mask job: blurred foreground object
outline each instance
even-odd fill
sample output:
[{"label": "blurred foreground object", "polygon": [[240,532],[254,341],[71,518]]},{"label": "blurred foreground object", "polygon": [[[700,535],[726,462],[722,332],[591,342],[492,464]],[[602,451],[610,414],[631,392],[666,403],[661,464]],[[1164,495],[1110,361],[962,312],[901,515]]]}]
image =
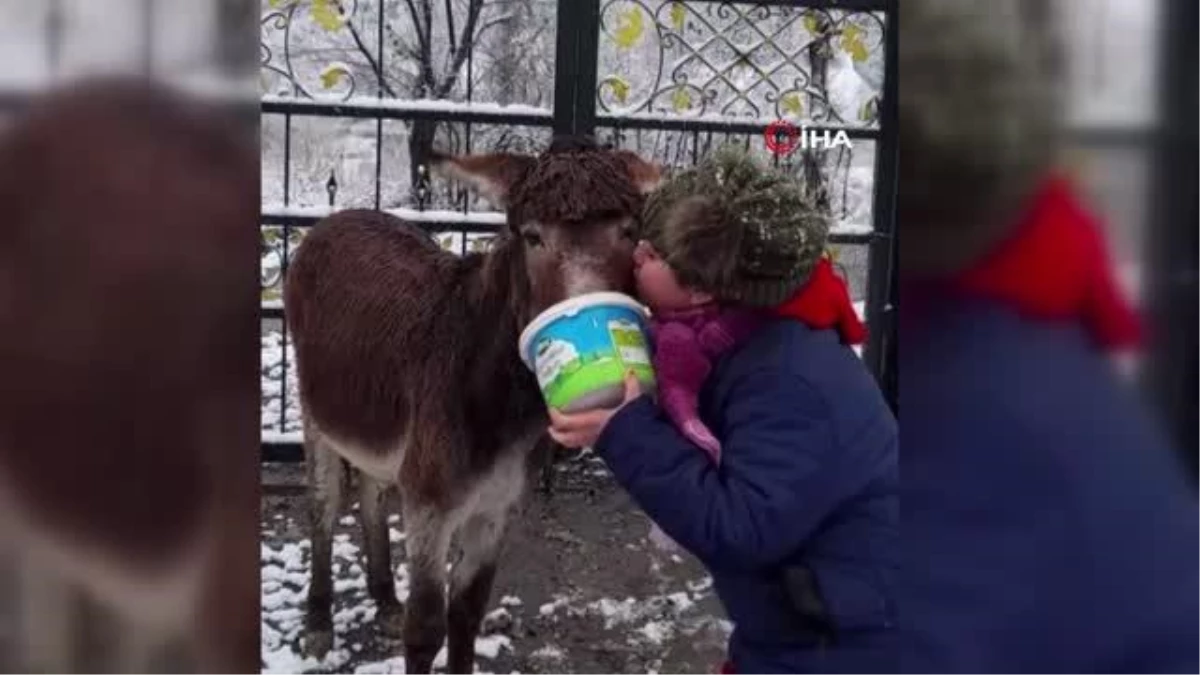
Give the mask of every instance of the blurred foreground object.
[{"label": "blurred foreground object", "polygon": [[906,672],[1198,672],[1200,589],[1197,505],[1169,441],[1136,393],[1120,380],[1105,352],[1137,346],[1142,327],[1115,281],[1104,232],[1079,192],[1057,165],[1062,134],[1061,55],[1053,4],[1040,0],[905,0],[900,11],[906,37],[901,43],[899,232],[903,233],[900,390],[907,403],[902,442],[904,568],[900,578]]},{"label": "blurred foreground object", "polygon": [[0,612],[18,611],[19,634],[11,654],[0,654],[0,663],[23,672],[145,672],[149,669],[258,672],[258,594],[257,153],[251,138],[208,104],[179,96],[137,79],[100,79],[36,98],[0,139],[0,352],[0,540],[19,568],[19,578],[0,580]]},{"label": "blurred foreground object", "polygon": [[1200,184],[1197,167],[1200,144],[1196,122],[1200,117],[1196,46],[1199,41],[1200,10],[1195,0],[1169,0],[1164,7],[1162,23],[1167,34],[1161,41],[1158,107],[1161,111],[1157,132],[1154,136],[1152,187],[1150,198],[1151,226],[1148,239],[1146,305],[1153,327],[1145,372],[1146,389],[1167,420],[1168,430],[1185,458],[1185,467],[1194,481],[1200,468],[1200,399],[1196,373],[1200,370],[1197,345],[1200,340],[1200,289],[1198,273],[1200,250],[1200,216],[1197,212]]}]

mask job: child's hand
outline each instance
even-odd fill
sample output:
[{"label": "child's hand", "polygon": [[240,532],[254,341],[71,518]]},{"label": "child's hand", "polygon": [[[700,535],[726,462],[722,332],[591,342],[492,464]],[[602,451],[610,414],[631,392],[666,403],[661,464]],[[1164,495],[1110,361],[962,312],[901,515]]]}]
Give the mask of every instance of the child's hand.
[{"label": "child's hand", "polygon": [[591,411],[574,414],[564,414],[553,408],[549,410],[551,425],[548,431],[553,440],[563,446],[575,449],[593,446],[613,416],[627,404],[641,396],[643,392],[640,382],[631,370],[625,376],[625,394],[622,402],[617,408]]}]

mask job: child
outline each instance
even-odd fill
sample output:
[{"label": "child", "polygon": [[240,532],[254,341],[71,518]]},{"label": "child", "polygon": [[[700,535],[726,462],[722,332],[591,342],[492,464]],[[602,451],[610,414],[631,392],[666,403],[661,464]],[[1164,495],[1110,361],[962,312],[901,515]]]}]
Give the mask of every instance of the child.
[{"label": "child", "polygon": [[[811,260],[821,249],[826,229],[823,220],[809,209],[797,185],[778,175],[761,173],[745,155],[733,149],[721,150],[694,172],[686,173],[664,186],[664,195],[680,195],[669,219],[660,223],[661,207],[669,198],[652,201],[646,215],[649,225],[644,235],[656,241],[641,240],[635,252],[635,273],[640,297],[652,310],[651,325],[659,404],[683,436],[705,451],[714,463],[719,463],[721,443],[698,416],[698,396],[715,360],[744,341],[764,324],[769,312],[756,306],[781,303],[772,313],[795,317],[798,307],[819,304],[821,310],[797,317],[824,328],[838,321],[844,342],[857,345],[866,337],[842,282],[834,276],[830,262],[822,256],[813,267]],[[762,288],[743,296],[740,307],[720,303],[704,287],[720,287],[730,269],[703,270],[703,262],[720,261],[699,250],[730,227],[730,217],[752,225],[777,250],[780,279],[776,288]],[[655,525],[650,534],[651,541],[667,550],[675,544]],[[739,213],[729,214],[727,205],[737,202]],[[805,285],[801,286],[805,269],[814,269]],[[794,256],[794,271],[789,270],[788,251]],[[798,287],[802,290],[787,302],[789,294]],[[666,260],[659,249],[671,252]],[[724,202],[710,195],[723,195]]]},{"label": "child", "polygon": [[[662,407],[642,394],[636,377],[627,378],[625,402],[618,408],[565,415],[551,409],[551,437],[566,447],[591,446],[650,519],[706,566],[734,627],[726,670],[742,672],[898,672],[892,580],[898,557],[898,447],[896,422],[874,380],[846,343],[862,337],[844,286],[822,258],[828,222],[813,210],[794,182],[756,165],[745,153],[725,148],[697,167],[674,177],[648,199],[636,267],[639,292],[656,313]],[[697,447],[707,428],[719,464]]]}]

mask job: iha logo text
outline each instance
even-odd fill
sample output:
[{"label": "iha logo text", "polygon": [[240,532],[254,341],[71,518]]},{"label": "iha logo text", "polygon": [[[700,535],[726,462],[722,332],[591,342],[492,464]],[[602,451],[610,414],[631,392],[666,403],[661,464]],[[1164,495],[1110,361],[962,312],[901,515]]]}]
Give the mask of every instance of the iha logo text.
[{"label": "iha logo text", "polygon": [[767,149],[777,156],[786,156],[797,150],[807,150],[830,149],[841,147],[852,149],[852,144],[846,130],[810,129],[805,126],[798,126],[783,120],[778,120],[767,126],[764,132]]}]

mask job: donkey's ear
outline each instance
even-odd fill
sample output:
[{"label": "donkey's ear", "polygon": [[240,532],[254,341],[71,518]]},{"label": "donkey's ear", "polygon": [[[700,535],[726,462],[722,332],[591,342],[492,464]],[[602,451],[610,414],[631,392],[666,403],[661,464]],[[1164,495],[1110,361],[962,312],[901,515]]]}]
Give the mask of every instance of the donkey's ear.
[{"label": "donkey's ear", "polygon": [[497,208],[506,208],[510,191],[516,182],[536,160],[531,156],[509,153],[500,153],[454,156],[435,151],[430,154],[430,166],[434,173],[464,182],[480,193]]},{"label": "donkey's ear", "polygon": [[661,183],[663,179],[663,167],[657,163],[644,160],[636,153],[626,150],[616,151],[617,156],[625,163],[630,176],[637,188],[643,195],[654,191]]}]

